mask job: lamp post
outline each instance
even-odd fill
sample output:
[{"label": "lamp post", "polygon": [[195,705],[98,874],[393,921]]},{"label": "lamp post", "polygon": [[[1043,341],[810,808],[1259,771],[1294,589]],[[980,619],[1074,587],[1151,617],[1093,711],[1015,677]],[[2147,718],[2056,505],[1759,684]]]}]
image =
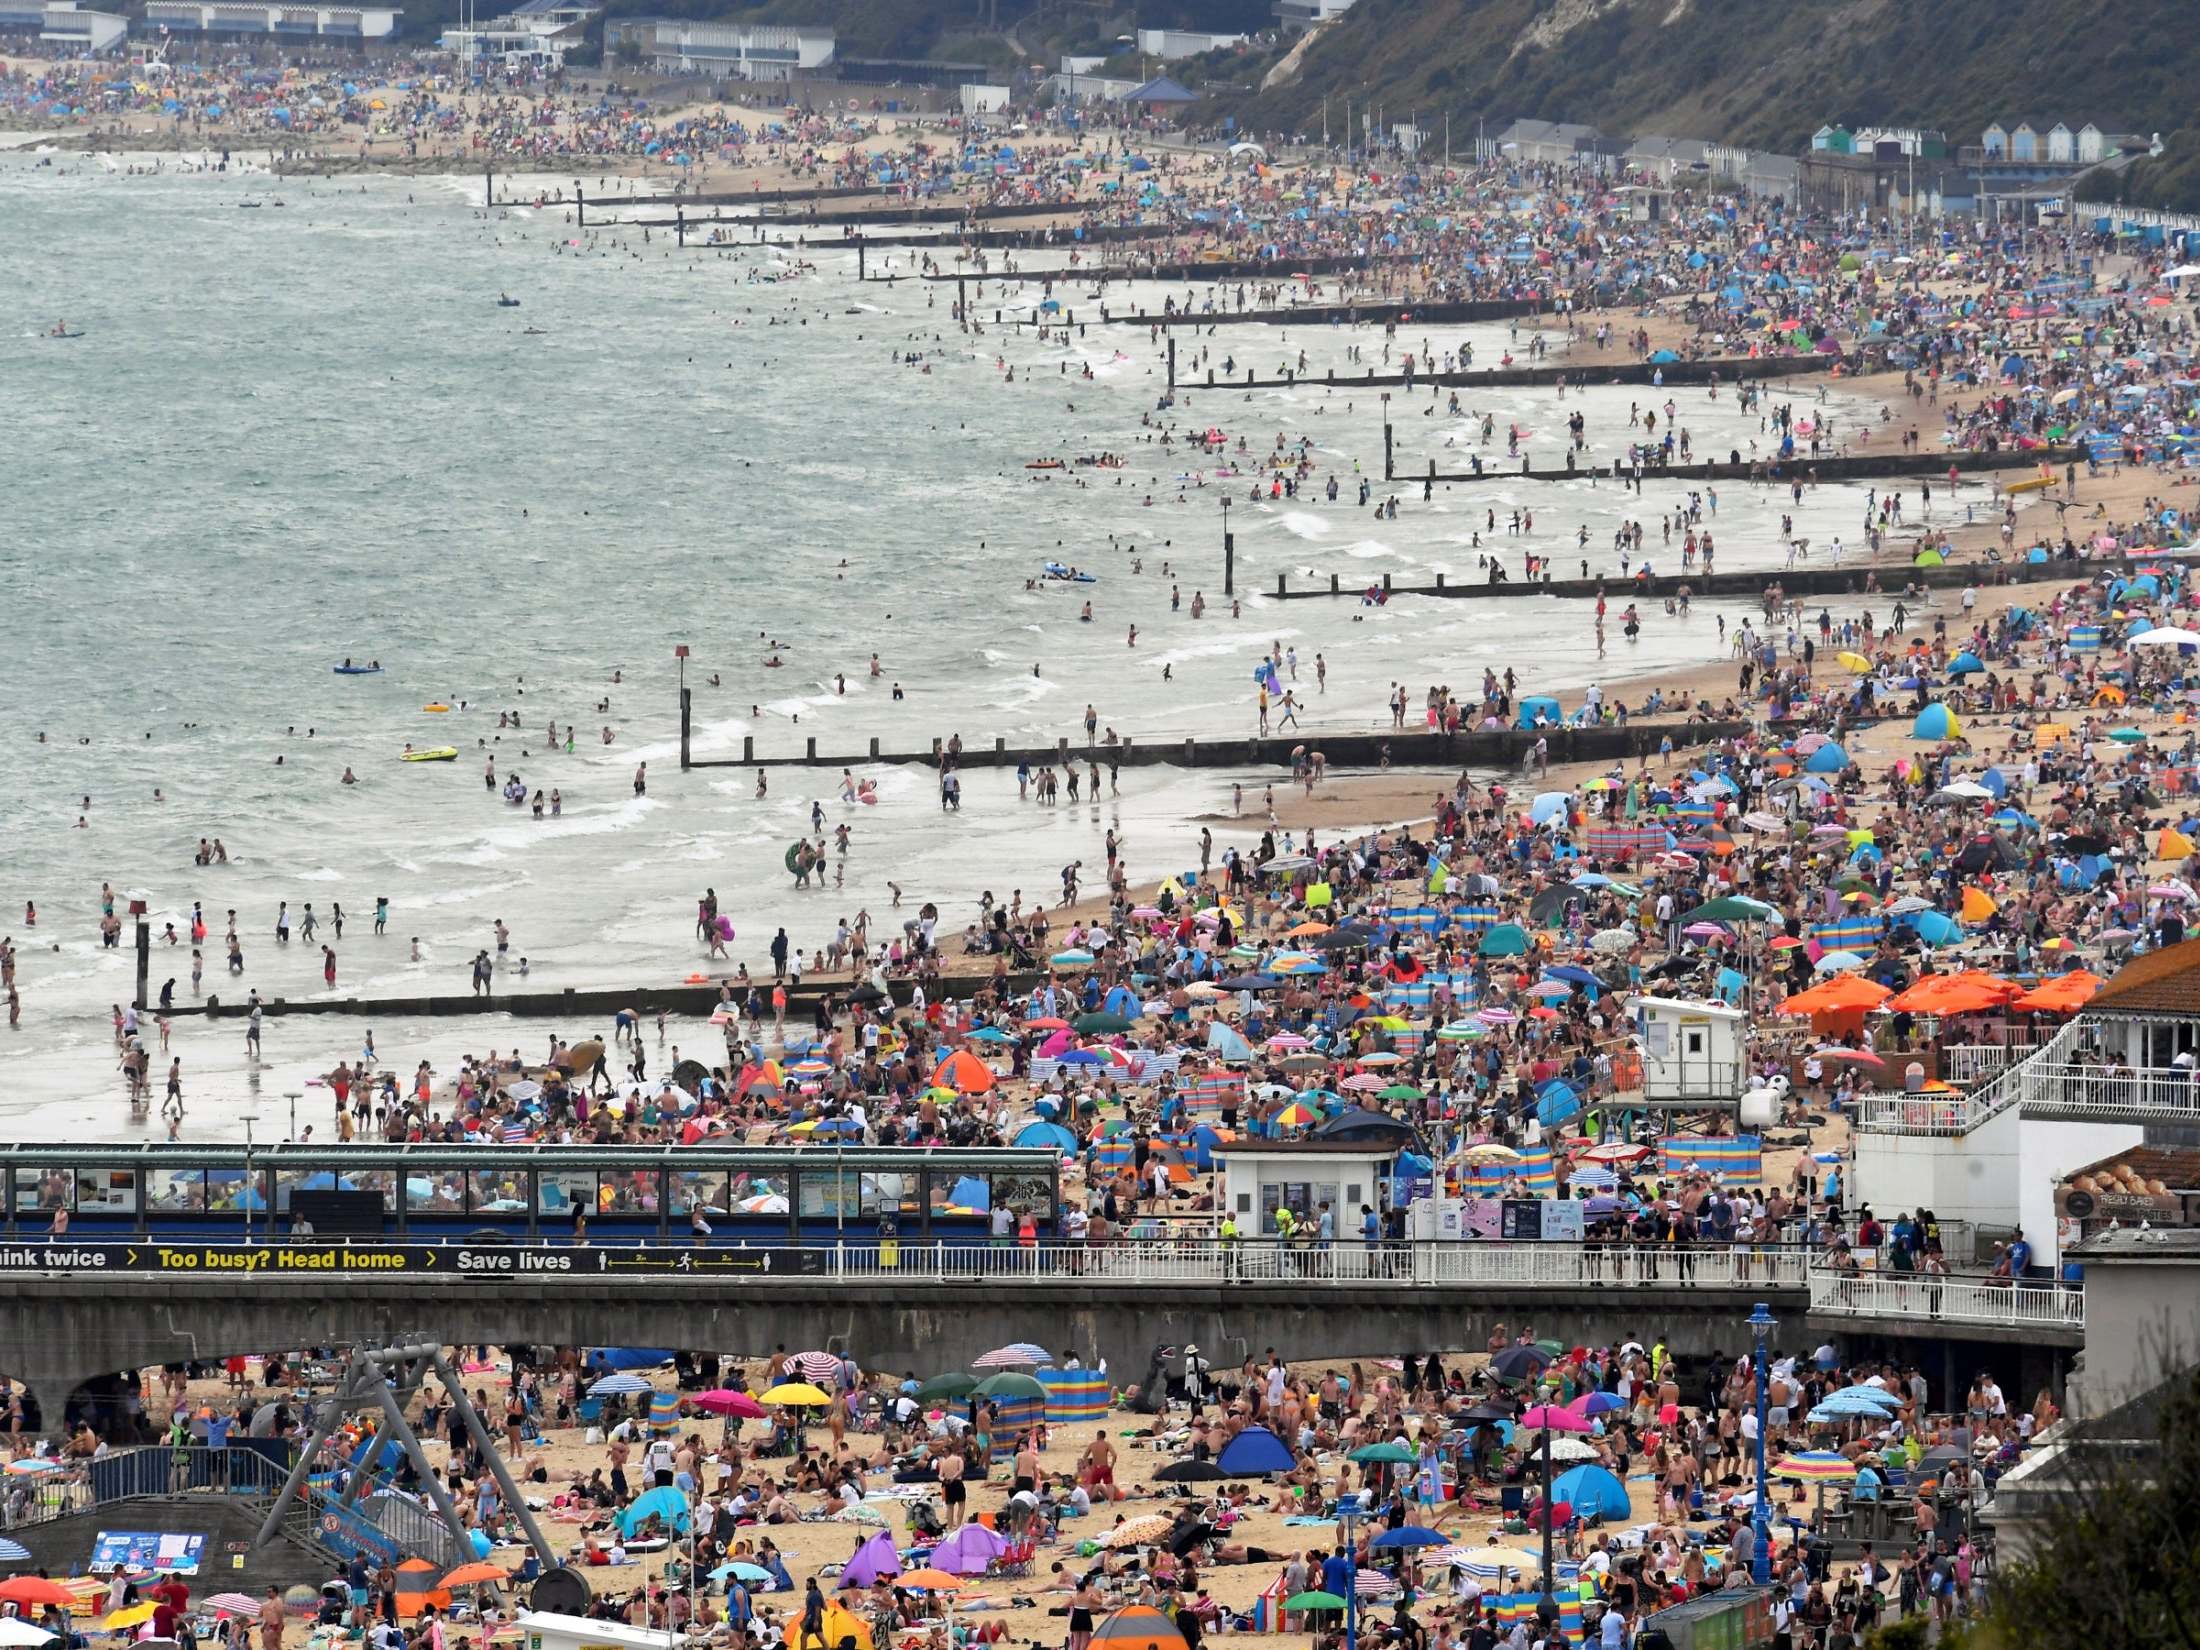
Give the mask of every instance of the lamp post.
[{"label": "lamp post", "polygon": [[1767,1473],[1767,1341],[1776,1324],[1765,1303],[1758,1302],[1748,1320],[1754,1340],[1754,1376],[1756,1400],[1755,1493],[1752,1509],[1751,1580],[1760,1587],[1771,1584],[1770,1537],[1770,1514]]},{"label": "lamp post", "polygon": [[248,1248],[253,1241],[253,1198],[257,1195],[254,1168],[254,1140],[253,1135],[254,1115],[247,1114],[243,1119],[246,1137],[245,1152],[245,1178],[240,1200],[245,1217],[245,1241]]},{"label": "lamp post", "polygon": [[1357,1498],[1348,1503],[1340,1497],[1338,1512],[1341,1550],[1347,1566],[1345,1595],[1346,1605],[1346,1650],[1357,1650],[1357,1595],[1356,1584],[1357,1562],[1355,1533],[1358,1507]]},{"label": "lamp post", "polygon": [[1542,1499],[1541,1592],[1537,1607],[1538,1617],[1547,1625],[1555,1623],[1560,1617],[1554,1586],[1554,1538],[1552,1452],[1552,1431],[1548,1424],[1549,1395],[1545,1395],[1546,1424],[1542,1431],[1540,1450],[1542,1460],[1541,1477]]}]

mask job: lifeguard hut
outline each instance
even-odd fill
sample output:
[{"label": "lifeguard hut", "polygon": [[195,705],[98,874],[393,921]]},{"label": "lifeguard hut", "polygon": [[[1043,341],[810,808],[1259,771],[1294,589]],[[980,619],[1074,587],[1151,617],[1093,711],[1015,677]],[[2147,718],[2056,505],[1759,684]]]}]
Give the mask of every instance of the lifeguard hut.
[{"label": "lifeguard hut", "polygon": [[1646,1109],[1670,1111],[1738,1110],[1746,1084],[1746,1016],[1741,1009],[1717,1003],[1640,996],[1635,1001],[1644,1081],[1639,1099],[1630,1098],[1626,1103]]}]

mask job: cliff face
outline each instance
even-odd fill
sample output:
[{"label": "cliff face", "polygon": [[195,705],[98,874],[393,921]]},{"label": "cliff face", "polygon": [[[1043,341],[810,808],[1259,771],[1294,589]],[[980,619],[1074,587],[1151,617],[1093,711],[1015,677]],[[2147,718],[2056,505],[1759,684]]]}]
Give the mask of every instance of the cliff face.
[{"label": "cliff face", "polygon": [[1482,116],[1493,128],[1519,116],[1587,123],[1624,138],[1648,131],[1742,143],[1794,153],[1825,123],[1938,126],[1953,145],[1970,143],[1994,120],[2150,132],[2189,124],[2179,92],[2200,55],[2188,8],[2169,0],[2129,0],[2110,8],[2073,0],[2016,0],[1992,9],[1950,0],[1799,0],[1773,7],[1756,0],[1361,0],[1306,52],[1298,73],[1228,107],[1256,130],[1319,130],[1326,95],[1332,134],[1340,131],[1345,97],[1358,109],[1379,100],[1385,122],[1419,119],[1425,132],[1451,116],[1455,150]]}]

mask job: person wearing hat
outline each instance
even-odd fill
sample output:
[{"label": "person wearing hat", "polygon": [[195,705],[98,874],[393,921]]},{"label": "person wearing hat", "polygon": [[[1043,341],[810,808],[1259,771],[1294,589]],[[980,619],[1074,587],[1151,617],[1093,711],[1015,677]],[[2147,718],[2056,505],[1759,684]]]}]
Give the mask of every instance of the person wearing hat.
[{"label": "person wearing hat", "polygon": [[1184,1377],[1186,1390],[1195,1419],[1200,1412],[1206,1391],[1210,1362],[1202,1356],[1196,1343],[1187,1343],[1184,1349]]}]

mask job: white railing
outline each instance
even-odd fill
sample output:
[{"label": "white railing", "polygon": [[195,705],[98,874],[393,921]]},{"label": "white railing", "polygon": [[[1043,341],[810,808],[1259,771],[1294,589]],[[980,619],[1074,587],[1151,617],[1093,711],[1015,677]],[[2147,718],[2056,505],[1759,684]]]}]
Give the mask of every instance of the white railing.
[{"label": "white railing", "polygon": [[2049,1039],[2034,1037],[2026,1040],[1988,1043],[1944,1045],[1938,1050],[1938,1068],[1943,1080],[1959,1085],[1972,1085],[1995,1078],[2012,1065],[2039,1051]]},{"label": "white railing", "polygon": [[1244,1282],[1282,1282],[1367,1288],[1454,1285],[1499,1288],[1693,1287],[1723,1289],[1803,1288],[1809,1256],[1802,1249],[1770,1247],[1739,1252],[1729,1246],[1679,1247],[1657,1245],[1460,1241],[1367,1244],[1355,1238],[1326,1246],[1265,1240],[1233,1243],[1195,1239],[1017,1246],[907,1244],[885,1251],[875,1245],[843,1246],[830,1251],[830,1276],[941,1285],[994,1279],[1074,1285],[1098,1282],[1225,1285]]},{"label": "white railing", "polygon": [[2009,1106],[2026,1098],[2027,1074],[2043,1062],[2059,1062],[2076,1052],[2091,1029],[2075,1018],[2044,1043],[2025,1053],[2023,1059],[2007,1066],[1983,1086],[1965,1093],[1919,1094],[1892,1092],[1863,1096],[1856,1105],[1855,1126],[1861,1131],[1913,1135],[1959,1136],[1966,1134]]},{"label": "white railing", "polygon": [[2026,1066],[2023,1105],[2091,1115],[2138,1115],[2157,1120],[2200,1122],[2200,1084],[2195,1068],[2175,1067],[2110,1068],[2041,1061]]},{"label": "white railing", "polygon": [[1985,1279],[1875,1273],[1844,1273],[1822,1268],[1809,1273],[1810,1308],[1815,1313],[1874,1318],[2082,1330],[2085,1319],[2083,1292],[2058,1286]]}]

